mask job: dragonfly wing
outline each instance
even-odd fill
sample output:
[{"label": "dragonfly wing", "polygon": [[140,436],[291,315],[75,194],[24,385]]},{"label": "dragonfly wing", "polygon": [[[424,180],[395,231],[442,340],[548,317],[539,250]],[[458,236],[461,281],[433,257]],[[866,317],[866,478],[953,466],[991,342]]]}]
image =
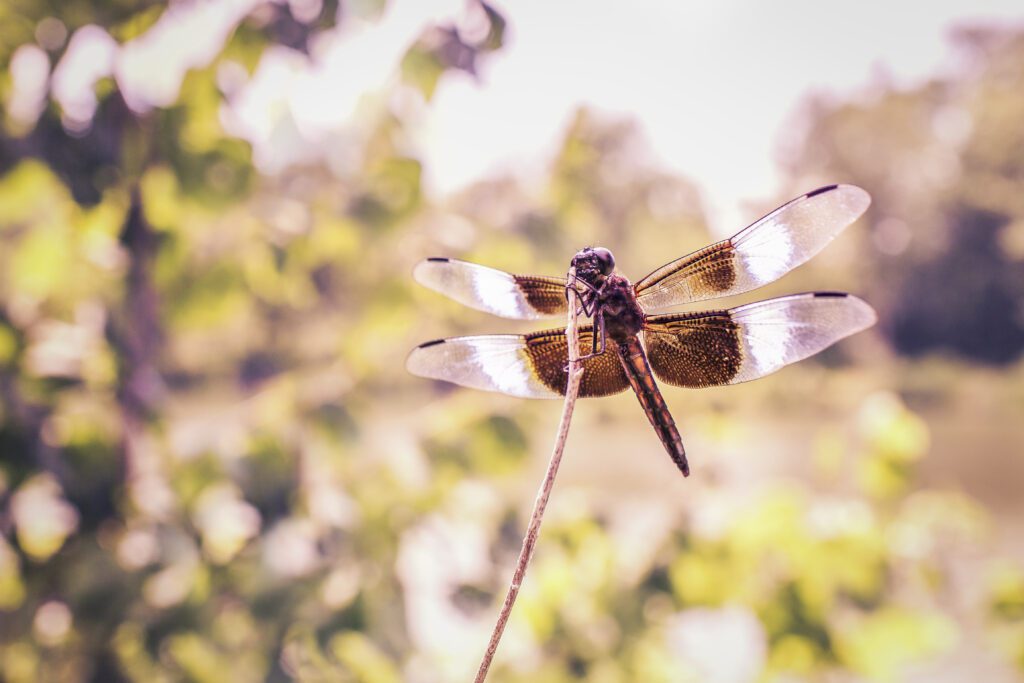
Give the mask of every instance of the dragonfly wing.
[{"label": "dragonfly wing", "polygon": [[[525,335],[492,335],[461,337],[437,340],[425,343],[413,350],[407,359],[407,368],[412,374],[454,383],[463,386],[527,398],[559,398],[564,396],[567,377],[568,354],[564,327]],[[584,360],[584,370],[579,393],[581,397],[605,396],[623,391],[630,385],[616,354],[609,348],[605,353]],[[586,325],[579,328],[581,357],[591,351],[593,326]]]},{"label": "dragonfly wing", "polygon": [[566,314],[565,280],[561,278],[516,275],[476,264],[448,258],[431,258],[420,262],[414,269],[413,276],[421,284],[445,295],[469,307],[502,317],[516,319],[538,319]]},{"label": "dragonfly wing", "polygon": [[692,302],[742,293],[772,282],[816,255],[840,232],[859,217],[870,205],[870,196],[862,189],[849,185],[832,185],[810,192],[787,203],[749,226],[732,237],[669,263],[637,282],[635,286],[638,301],[645,310],[657,310]]},{"label": "dragonfly wing", "polygon": [[821,351],[842,339],[873,325],[877,318],[871,306],[855,296],[843,293],[817,292],[782,297],[753,303],[727,310],[649,316],[644,329],[644,339],[650,363],[656,376],[667,383],[685,387],[701,387],[739,383],[762,377]]}]

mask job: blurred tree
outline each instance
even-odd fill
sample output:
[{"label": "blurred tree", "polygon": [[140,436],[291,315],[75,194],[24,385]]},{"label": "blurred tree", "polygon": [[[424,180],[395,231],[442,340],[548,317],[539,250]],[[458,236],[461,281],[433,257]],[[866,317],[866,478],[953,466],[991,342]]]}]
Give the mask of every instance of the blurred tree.
[{"label": "blurred tree", "polygon": [[785,161],[791,175],[800,180],[811,175],[860,184],[872,193],[870,250],[873,255],[864,268],[865,295],[882,311],[882,327],[897,350],[910,355],[941,351],[994,364],[1018,360],[1024,347],[1024,281],[1022,228],[1024,221],[1024,129],[1018,124],[1024,113],[1024,37],[1005,29],[966,29],[956,33],[955,44],[961,58],[958,70],[910,91],[879,83],[871,97],[854,103],[811,102],[805,115],[810,123],[802,144]]},{"label": "blurred tree", "polygon": [[[481,182],[439,207],[421,192],[424,169],[412,135],[417,113],[451,69],[472,73],[503,43],[505,20],[488,4],[469,2],[463,18],[435,20],[403,46],[384,91],[363,96],[343,129],[309,139],[322,119],[291,107],[282,91],[324,60],[324,45],[390,16],[379,0],[185,3],[71,2],[0,4],[0,93],[5,104],[0,152],[0,679],[6,681],[439,681],[465,679],[473,669],[519,540],[530,454],[545,449],[551,407],[409,381],[400,359],[430,331],[483,331],[481,319],[412,286],[408,268],[426,253],[461,255],[503,267],[558,274],[581,243],[600,243],[615,249],[624,271],[635,277],[708,240],[696,185],[656,169],[634,125],[581,111],[570,126],[539,193],[510,177]],[[642,491],[639,502],[620,499],[630,485],[609,463],[623,460],[608,436],[632,437],[615,408],[594,407],[591,428],[575,432],[586,471],[605,477],[601,496],[561,489],[494,673],[494,681],[706,681],[717,666],[749,679],[887,679],[951,652],[969,617],[994,614],[1009,656],[1019,660],[1019,571],[999,573],[979,605],[964,599],[962,560],[977,553],[981,514],[961,495],[913,491],[915,468],[929,448],[929,426],[870,376],[804,365],[780,380],[731,392],[728,409],[688,406],[689,437],[708,446],[707,479],[674,508],[673,489]],[[729,478],[723,450],[745,470],[769,439],[746,425],[781,422],[797,404],[822,422],[813,450],[815,487],[773,485],[757,492]],[[140,52],[117,67],[119,55],[155,44],[156,66],[132,80]],[[187,38],[160,44],[168,23],[192,18]],[[993,227],[1001,252],[1019,254],[1014,229]],[[249,97],[256,98],[258,136],[237,120]],[[1002,204],[973,199],[976,216],[1000,215]],[[902,232],[893,224],[876,242],[897,250]],[[886,147],[925,137],[910,123]],[[898,269],[887,265],[878,275],[902,283]],[[184,66],[169,59],[179,48],[190,55]],[[825,137],[821,149],[848,149]]]},{"label": "blurred tree", "polygon": [[[402,117],[386,110],[370,118],[367,144],[353,167],[333,178],[317,163],[274,180],[256,176],[249,145],[225,131],[225,108],[270,52],[312,62],[314,46],[333,38],[336,25],[372,21],[387,11],[384,3],[238,1],[217,3],[4,3],[0,10],[0,90],[5,104],[0,141],[0,416],[0,526],[6,539],[0,547],[0,678],[6,681],[257,680],[284,676],[286,632],[300,614],[323,633],[356,629],[375,634],[377,647],[353,636],[337,640],[332,667],[380,680],[382,646],[391,655],[404,648],[393,576],[366,594],[351,585],[359,574],[392,563],[401,523],[384,512],[414,499],[397,487],[360,508],[364,520],[356,527],[357,479],[380,477],[379,465],[332,462],[322,452],[345,450],[353,437],[360,400],[344,401],[347,388],[376,374],[366,356],[375,335],[389,334],[404,306],[396,269],[373,259],[394,247],[387,228],[409,217],[420,205],[420,164],[404,148]],[[406,49],[434,67],[427,79],[413,72],[395,86],[429,94],[446,69],[469,70],[502,45],[503,18],[485,3],[469,3],[466,13],[479,36],[466,37],[458,22],[431,25]],[[263,529],[264,548],[246,546]]]}]

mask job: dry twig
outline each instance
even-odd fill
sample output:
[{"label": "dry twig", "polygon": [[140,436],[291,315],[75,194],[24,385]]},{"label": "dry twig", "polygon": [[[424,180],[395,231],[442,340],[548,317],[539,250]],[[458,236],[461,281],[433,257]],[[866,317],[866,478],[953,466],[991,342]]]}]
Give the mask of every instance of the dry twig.
[{"label": "dry twig", "polygon": [[[568,377],[563,409],[550,461],[543,481],[537,496],[514,573],[504,602],[476,677],[474,683],[483,683],[516,600],[535,547],[543,517],[563,453],[584,367],[579,359],[579,341],[576,321],[577,313],[578,293],[570,287],[567,291],[569,308],[566,333],[568,350]],[[574,282],[574,267],[568,273],[568,282]]]}]

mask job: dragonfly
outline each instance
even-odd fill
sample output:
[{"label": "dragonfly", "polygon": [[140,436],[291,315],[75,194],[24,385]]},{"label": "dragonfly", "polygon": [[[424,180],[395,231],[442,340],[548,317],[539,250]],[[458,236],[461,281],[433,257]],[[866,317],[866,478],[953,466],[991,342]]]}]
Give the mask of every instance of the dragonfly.
[{"label": "dragonfly", "polygon": [[[764,300],[732,308],[691,312],[662,312],[677,306],[743,293],[773,282],[819,253],[839,232],[859,218],[870,204],[870,195],[859,187],[843,184],[824,186],[793,199],[730,237],[668,263],[633,284],[616,270],[614,255],[604,247],[586,247],[573,256],[574,279],[515,274],[448,257],[427,258],[416,265],[412,274],[419,283],[469,307],[505,318],[533,320],[567,314],[570,289],[577,293],[581,310],[592,322],[578,326],[583,371],[579,397],[602,397],[632,389],[669,456],[687,477],[690,470],[682,438],[655,379],[674,386],[696,388],[735,384],[760,378],[817,353],[876,322],[876,313],[866,301],[845,292],[815,291]],[[438,339],[420,344],[408,355],[406,367],[413,375],[524,398],[563,398],[567,384],[568,349],[564,327],[525,334],[478,335]]]}]

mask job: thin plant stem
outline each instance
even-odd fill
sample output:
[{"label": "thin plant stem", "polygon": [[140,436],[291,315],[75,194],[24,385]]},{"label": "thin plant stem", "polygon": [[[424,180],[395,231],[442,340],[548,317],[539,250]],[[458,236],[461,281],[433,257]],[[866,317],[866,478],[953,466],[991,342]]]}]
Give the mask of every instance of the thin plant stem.
[{"label": "thin plant stem", "polygon": [[[475,679],[475,683],[484,682],[523,581],[534,551],[543,517],[564,450],[583,372],[583,365],[579,358],[579,339],[577,325],[577,314],[578,292],[570,286],[567,290],[568,312],[566,333],[568,356],[568,376],[564,404],[554,446],[544,479],[537,495],[514,573],[506,597]],[[572,283],[575,279],[574,268],[569,268],[568,281]]]}]

